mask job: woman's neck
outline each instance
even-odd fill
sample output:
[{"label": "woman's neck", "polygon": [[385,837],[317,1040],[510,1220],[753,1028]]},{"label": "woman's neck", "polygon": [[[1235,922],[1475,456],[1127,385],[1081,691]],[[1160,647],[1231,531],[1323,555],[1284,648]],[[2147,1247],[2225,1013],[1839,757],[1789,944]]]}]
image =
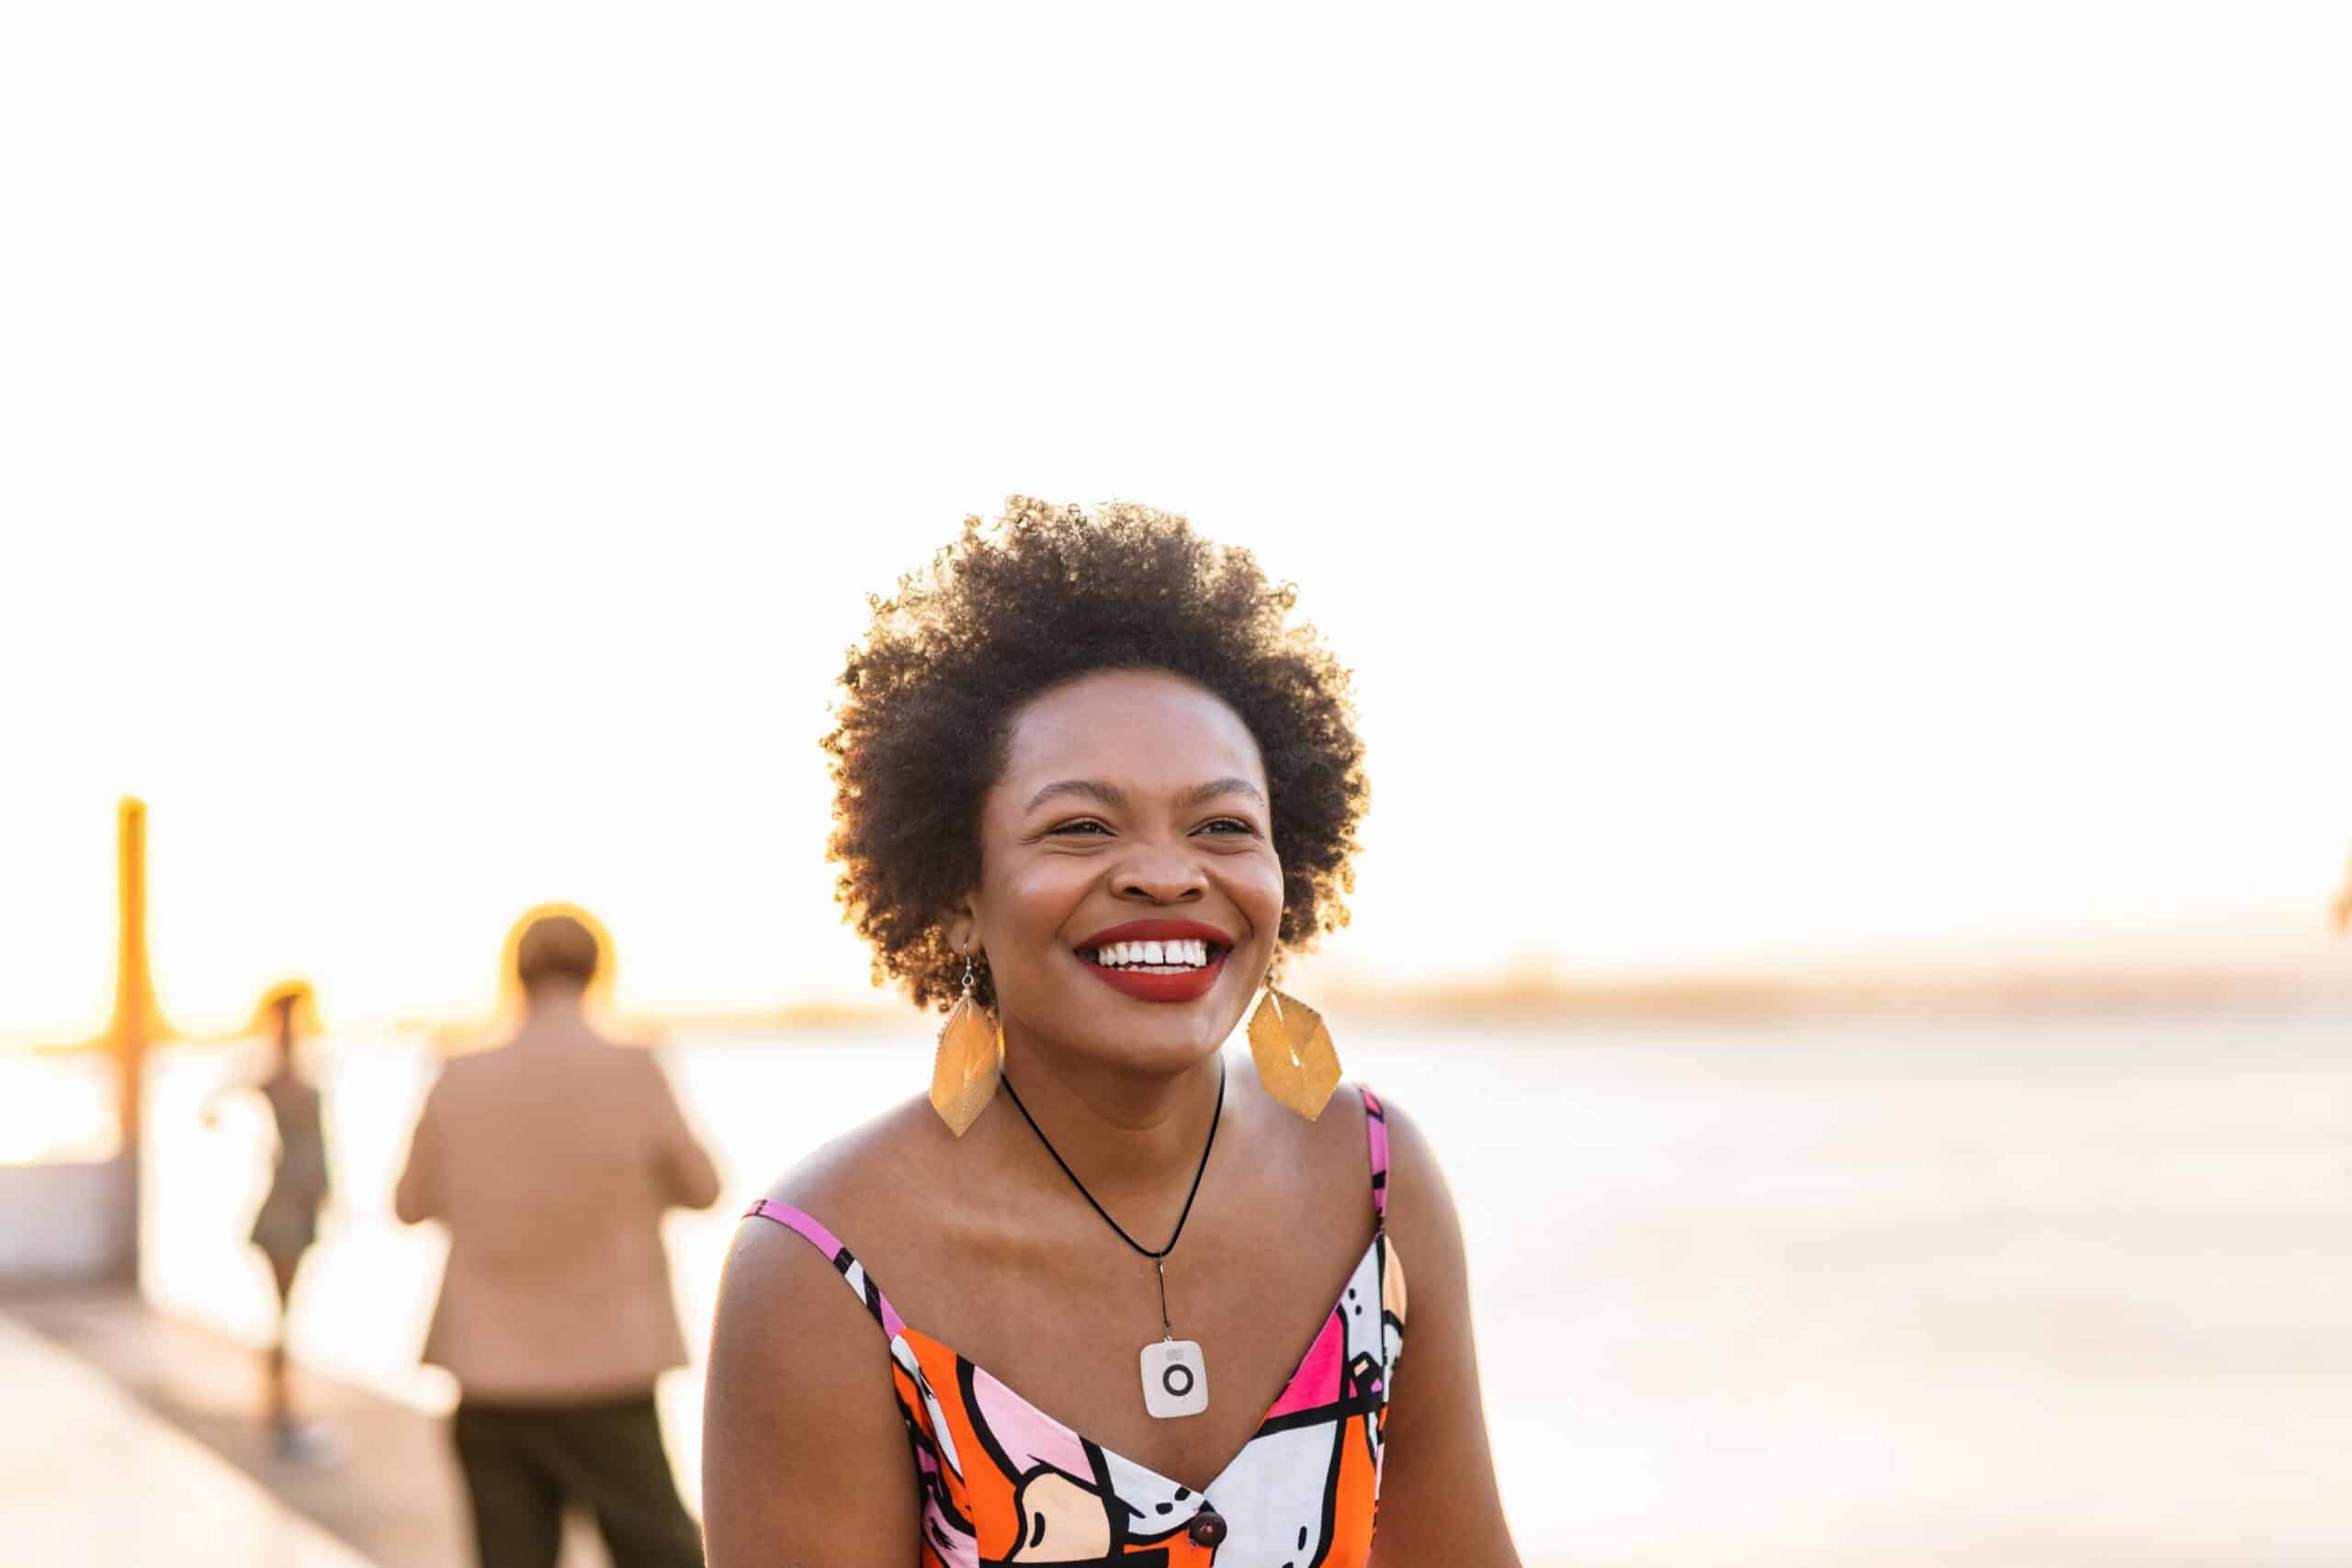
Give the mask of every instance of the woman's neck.
[{"label": "woman's neck", "polygon": [[[1007,1102],[994,1120],[1003,1139],[1034,1145],[1041,1134],[1099,1201],[1118,1213],[1114,1199],[1127,1200],[1140,1220],[1169,1200],[1181,1204],[1201,1164],[1222,1087],[1219,1058],[1215,1052],[1174,1075],[1140,1075],[1094,1057],[1080,1056],[1007,1031],[1004,1074],[1037,1127],[1034,1134],[1016,1106]],[[1064,1179],[1049,1160],[1043,1162],[1046,1176],[1056,1185]],[[1164,1238],[1137,1236],[1151,1246]]]}]

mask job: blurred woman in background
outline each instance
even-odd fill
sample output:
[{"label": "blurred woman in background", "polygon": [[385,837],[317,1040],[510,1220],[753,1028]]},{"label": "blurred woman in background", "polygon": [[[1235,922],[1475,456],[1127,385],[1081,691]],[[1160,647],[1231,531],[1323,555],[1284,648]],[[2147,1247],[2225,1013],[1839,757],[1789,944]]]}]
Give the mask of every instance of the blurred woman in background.
[{"label": "blurred woman in background", "polygon": [[[286,1350],[286,1328],[293,1287],[302,1261],[317,1238],[320,1213],[331,1189],[320,1094],[294,1059],[299,1032],[316,1013],[311,989],[304,982],[292,982],[271,988],[256,1013],[271,1042],[270,1066],[257,1083],[244,1086],[260,1094],[272,1118],[277,1142],[273,1176],[250,1231],[250,1239],[268,1264],[277,1303],[276,1325],[266,1355],[266,1416],[277,1456],[285,1461],[317,1461],[329,1458],[329,1448],[318,1428],[297,1418],[290,1393]],[[208,1101],[204,1115],[208,1124],[217,1124],[216,1108]]]}]

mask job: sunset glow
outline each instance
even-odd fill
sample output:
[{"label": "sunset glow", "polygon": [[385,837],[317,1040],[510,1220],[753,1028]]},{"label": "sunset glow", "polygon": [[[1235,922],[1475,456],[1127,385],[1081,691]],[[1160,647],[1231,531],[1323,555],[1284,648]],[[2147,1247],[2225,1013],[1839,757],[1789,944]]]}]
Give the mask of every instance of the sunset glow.
[{"label": "sunset glow", "polygon": [[[2342,722],[2352,486],[2339,459],[2352,342],[2352,217],[2324,192],[2349,113],[2323,50],[2268,54],[2258,17],[2135,12],[2126,71],[2108,29],[2052,15],[2022,53],[1996,28],[1936,39],[1917,78],[1849,81],[1806,27],[1733,14],[1669,73],[1584,63],[1685,49],[1666,30],[1490,51],[1478,29],[1356,39],[1327,163],[1269,159],[1286,94],[1199,112],[1175,84],[1235,61],[1216,30],[1169,35],[1152,84],[1052,69],[1060,23],[961,18],[902,63],[922,116],[876,117],[824,66],[825,51],[881,46],[847,18],[813,42],[778,15],[773,50],[701,51],[692,29],[568,15],[552,73],[542,28],[485,18],[468,51],[405,53],[395,33],[352,49],[348,74],[288,85],[198,14],[152,18],[153,46],[79,75],[0,65],[0,105],[78,151],[10,174],[11,209],[59,243],[17,258],[0,403],[15,448],[1,470],[1,1040],[78,1039],[102,1021],[110,987],[112,803],[152,803],[153,963],[165,1010],[192,1030],[234,1028],[271,979],[306,975],[339,1029],[487,1011],[510,921],[551,897],[596,909],[623,955],[625,1008],[726,1010],[870,995],[831,897],[821,733],[830,684],[876,592],[1007,494],[1146,500],[1259,551],[1358,671],[1374,790],[1354,928],[1330,942],[1326,975],[1394,984],[1550,966],[1582,976],[2067,959],[2329,965],[2325,917],[2352,831],[2352,732]],[[543,119],[518,138],[503,83],[534,80]],[[592,85],[623,62],[648,96],[621,111]],[[1003,93],[985,61],[1020,61],[1055,90]],[[2105,110],[2081,120],[2073,85],[2096,75]],[[854,178],[816,152],[849,137]]]}]

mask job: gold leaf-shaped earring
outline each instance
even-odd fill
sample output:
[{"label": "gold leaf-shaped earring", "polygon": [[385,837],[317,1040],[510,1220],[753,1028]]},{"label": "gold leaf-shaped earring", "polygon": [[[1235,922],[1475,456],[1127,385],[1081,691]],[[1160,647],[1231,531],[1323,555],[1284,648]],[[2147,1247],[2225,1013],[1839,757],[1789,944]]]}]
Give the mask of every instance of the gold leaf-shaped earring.
[{"label": "gold leaf-shaped earring", "polygon": [[962,1138],[997,1092],[1001,1074],[1001,1039],[999,1028],[974,998],[974,964],[967,952],[960,995],[941,1028],[929,1099],[934,1109],[956,1138]]},{"label": "gold leaf-shaped earring", "polygon": [[1341,1069],[1332,1040],[1322,1017],[1306,1004],[1275,989],[1269,979],[1262,998],[1250,1018],[1247,1032],[1259,1079],[1274,1100],[1309,1121],[1317,1119],[1341,1078]]}]

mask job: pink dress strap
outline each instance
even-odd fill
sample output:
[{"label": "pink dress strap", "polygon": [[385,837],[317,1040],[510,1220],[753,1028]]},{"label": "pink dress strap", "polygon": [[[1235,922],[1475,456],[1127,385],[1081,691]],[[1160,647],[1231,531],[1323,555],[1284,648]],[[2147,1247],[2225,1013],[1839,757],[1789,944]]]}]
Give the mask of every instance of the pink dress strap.
[{"label": "pink dress strap", "polygon": [[904,1333],[906,1324],[852,1254],[822,1224],[795,1207],[762,1199],[746,1209],[743,1218],[759,1217],[778,1224],[800,1235],[826,1257],[887,1335],[894,1342]]},{"label": "pink dress strap", "polygon": [[1377,1223],[1385,1228],[1388,1192],[1389,1150],[1385,1111],[1378,1098],[1367,1088],[1359,1084],[1358,1089],[1364,1104],[1373,1199]]}]

